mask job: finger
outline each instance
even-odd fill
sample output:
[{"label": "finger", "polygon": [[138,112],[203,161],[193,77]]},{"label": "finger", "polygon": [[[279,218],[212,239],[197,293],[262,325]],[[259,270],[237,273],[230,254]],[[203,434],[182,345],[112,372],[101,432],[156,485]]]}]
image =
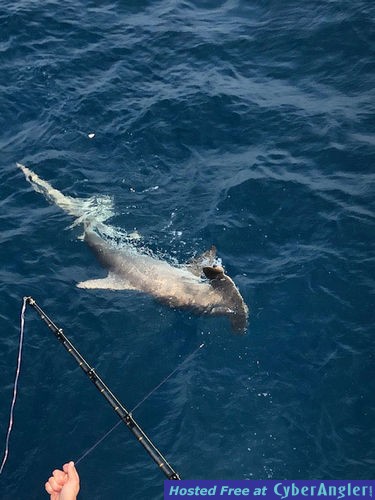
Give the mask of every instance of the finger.
[{"label": "finger", "polygon": [[63,485],[59,484],[55,479],[55,478],[51,476],[48,481],[49,484],[53,491],[59,493],[62,489]]},{"label": "finger", "polygon": [[60,470],[56,469],[57,470],[54,470],[52,474],[56,481],[63,486],[66,482],[68,478],[66,473]]},{"label": "finger", "polygon": [[50,482],[46,482],[45,484],[45,488],[48,494],[50,494],[50,495],[54,493],[54,491],[49,483]]},{"label": "finger", "polygon": [[53,491],[55,490],[53,490],[48,482],[45,483],[45,488],[47,492],[50,496],[50,500],[58,500],[59,495],[60,494]]},{"label": "finger", "polygon": [[58,500],[59,494],[59,493],[54,492],[52,488],[51,487],[47,481],[45,484],[45,488],[47,492],[50,496],[50,500]]}]

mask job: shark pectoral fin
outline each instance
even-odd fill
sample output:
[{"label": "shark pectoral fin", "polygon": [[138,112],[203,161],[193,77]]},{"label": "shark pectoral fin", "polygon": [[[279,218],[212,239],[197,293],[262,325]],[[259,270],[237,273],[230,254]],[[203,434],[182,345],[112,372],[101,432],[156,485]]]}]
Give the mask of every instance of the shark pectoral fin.
[{"label": "shark pectoral fin", "polygon": [[243,310],[234,310],[228,307],[222,306],[216,306],[211,309],[211,314],[216,315],[224,315],[228,317],[230,321],[232,329],[234,333],[244,334],[246,332],[248,325],[248,312],[247,307],[245,304]]},{"label": "shark pectoral fin", "polygon": [[138,289],[126,281],[121,279],[118,279],[110,274],[106,278],[90,280],[80,282],[76,285],[78,288],[91,289],[99,289],[120,290],[138,290]]},{"label": "shark pectoral fin", "polygon": [[234,313],[234,311],[228,307],[224,306],[214,306],[211,310],[211,314],[216,315],[230,315]]}]

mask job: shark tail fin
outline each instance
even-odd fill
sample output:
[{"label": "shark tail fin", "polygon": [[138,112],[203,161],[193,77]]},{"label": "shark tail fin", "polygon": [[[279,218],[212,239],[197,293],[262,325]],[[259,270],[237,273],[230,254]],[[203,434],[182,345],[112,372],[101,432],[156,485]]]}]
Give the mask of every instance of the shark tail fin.
[{"label": "shark tail fin", "polygon": [[76,219],[72,225],[72,227],[88,220],[95,220],[95,224],[102,223],[114,215],[113,198],[107,195],[97,196],[93,196],[89,198],[74,198],[64,194],[54,187],[48,182],[41,178],[34,172],[24,165],[17,163],[17,167],[21,169],[25,176],[36,192],[43,194],[46,199],[58,206],[68,214],[72,216]]}]

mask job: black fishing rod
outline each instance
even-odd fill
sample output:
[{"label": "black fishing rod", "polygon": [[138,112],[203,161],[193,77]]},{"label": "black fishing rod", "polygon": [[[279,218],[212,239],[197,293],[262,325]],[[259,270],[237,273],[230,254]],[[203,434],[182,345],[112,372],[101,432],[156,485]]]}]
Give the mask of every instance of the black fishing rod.
[{"label": "black fishing rod", "polygon": [[132,415],[120,402],[114,395],[94,370],[85,360],[65,335],[62,329],[57,327],[55,323],[49,318],[32,297],[25,297],[25,301],[33,307],[41,318],[55,335],[69,353],[71,354],[78,364],[111,406],[120,418],[127,426],[153,460],[167,477],[170,480],[180,480],[180,476],[167,461],[134,419]]}]

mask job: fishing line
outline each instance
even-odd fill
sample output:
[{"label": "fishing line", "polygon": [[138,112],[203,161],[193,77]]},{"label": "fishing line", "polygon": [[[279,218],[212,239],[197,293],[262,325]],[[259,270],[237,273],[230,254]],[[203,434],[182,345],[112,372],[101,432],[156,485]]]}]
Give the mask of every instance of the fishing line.
[{"label": "fishing line", "polygon": [[[131,414],[138,408],[156,391],[168,380],[185,364],[196,355],[199,350],[204,347],[205,343],[202,343],[188,356],[167,376],[142,399],[129,413]],[[80,462],[87,456],[119,426],[123,422],[120,420],[110,429],[97,441],[88,449],[76,460],[74,461],[76,465]]]},{"label": "fishing line", "polygon": [[170,378],[189,360],[194,357],[197,352],[202,348],[203,348],[205,344],[203,343],[195,349],[192,353],[173,370],[168,376],[164,379],[153,389],[129,412],[132,413],[144,403],[154,392],[158,389]]},{"label": "fishing line", "polygon": [[18,388],[18,383],[20,372],[22,357],[22,352],[24,335],[25,313],[28,298],[24,297],[21,311],[20,322],[20,336],[18,352],[17,365],[15,379],[14,383],[13,396],[11,405],[8,430],[7,433],[6,438],[4,456],[0,468],[0,474],[2,474],[9,452],[9,441],[14,419],[14,410],[17,396]]},{"label": "fishing line", "polygon": [[76,465],[80,462],[88,455],[104,440],[121,424],[124,423],[120,420],[109,430],[95,443],[81,455],[78,459],[74,461],[75,465]]},{"label": "fishing line", "polygon": [[20,335],[15,379],[9,419],[9,424],[6,436],[4,456],[0,468],[0,474],[2,473],[9,454],[9,445],[11,432],[14,420],[14,411],[18,390],[18,384],[22,359],[22,351],[24,342],[25,314],[27,304],[31,305],[35,310],[43,321],[54,334],[79,365],[84,372],[106,400],[112,407],[120,418],[120,420],[80,457],[76,460],[76,464],[81,461],[89,454],[110,434],[115,430],[120,423],[124,423],[163,473],[171,480],[180,480],[180,476],[169,463],[135,420],[131,414],[139,407],[168,380],[204,346],[204,344],[200,345],[167,376],[155,387],[129,412],[110,390],[96,372],[85,360],[65,335],[62,329],[57,327],[55,323],[51,320],[39,306],[32,297],[24,297],[20,317]]}]

